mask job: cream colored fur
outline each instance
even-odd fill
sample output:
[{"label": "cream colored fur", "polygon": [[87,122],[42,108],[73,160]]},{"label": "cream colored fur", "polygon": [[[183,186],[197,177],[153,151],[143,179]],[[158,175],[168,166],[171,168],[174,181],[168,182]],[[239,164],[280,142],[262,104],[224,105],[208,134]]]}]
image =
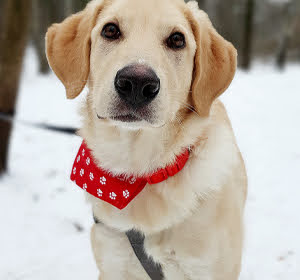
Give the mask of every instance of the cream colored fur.
[{"label": "cream colored fur", "polygon": [[[175,176],[157,185],[148,186],[122,211],[89,195],[95,215],[106,225],[94,225],[91,234],[92,245],[101,280],[121,280],[149,279],[136,257],[124,233],[133,228],[140,230],[146,235],[145,251],[162,265],[166,280],[238,280],[241,262],[243,233],[243,214],[247,188],[246,172],[225,108],[217,98],[230,84],[236,68],[236,52],[232,45],[223,39],[214,29],[205,13],[199,10],[195,3],[186,4],[180,0],[93,0],[84,11],[69,18],[61,24],[52,26],[47,33],[47,54],[50,65],[65,86],[69,98],[75,98],[87,83],[89,94],[82,111],[84,122],[80,134],[85,140],[102,167],[117,175],[123,173],[137,175],[146,174],[171,163],[183,148],[193,146],[191,157],[183,170]],[[118,104],[118,97],[112,84],[117,71],[130,63],[141,63],[152,67],[161,79],[162,89],[158,96],[148,108],[153,120],[130,125],[110,120],[109,116]],[[103,24],[117,21],[125,37],[120,42],[106,42],[100,35]],[[184,33],[188,45],[184,50],[176,51],[167,49],[163,42],[174,30]],[[101,114],[106,120],[99,120],[96,114]]]}]

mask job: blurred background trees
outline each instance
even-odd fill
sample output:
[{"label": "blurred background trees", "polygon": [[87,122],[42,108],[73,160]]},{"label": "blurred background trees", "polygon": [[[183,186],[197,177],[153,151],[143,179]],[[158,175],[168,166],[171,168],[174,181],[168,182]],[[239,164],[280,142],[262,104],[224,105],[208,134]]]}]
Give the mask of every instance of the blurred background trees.
[{"label": "blurred background trees", "polygon": [[[239,66],[245,70],[249,70],[254,60],[270,60],[282,70],[287,62],[300,62],[300,0],[197,0],[201,8],[207,12],[215,27],[224,37],[235,45],[239,54]],[[50,71],[45,54],[45,43],[44,39],[47,28],[53,23],[60,22],[67,16],[83,9],[89,0],[0,0],[0,7],[0,113],[5,113],[13,116],[15,112],[15,106],[24,53],[28,44],[35,49],[39,62],[39,70],[43,75]],[[0,174],[7,168],[7,154],[11,125],[6,122],[0,120]]]},{"label": "blurred background trees", "polygon": [[[198,0],[197,1],[200,7],[206,11],[217,29],[226,39],[230,41],[237,47],[239,54],[239,66],[245,69],[249,69],[254,58],[271,59],[277,63],[278,67],[283,67],[286,61],[293,60],[299,60],[300,54],[300,36],[298,36],[300,28],[300,0]],[[28,2],[32,1],[32,14],[30,32],[30,42],[36,50],[40,63],[40,72],[45,73],[49,72],[48,64],[45,56],[44,45],[44,39],[45,33],[49,25],[54,22],[59,22],[69,15],[83,9],[90,0],[30,0]],[[8,0],[2,0],[0,6],[4,2]]]},{"label": "blurred background trees", "polygon": [[[0,38],[1,42],[0,47],[0,112],[12,117],[15,115],[15,108],[23,59],[27,45],[30,44],[35,48],[39,62],[39,69],[42,74],[46,74],[50,71],[45,54],[45,34],[48,28],[52,23],[61,21],[67,16],[84,8],[88,1],[82,0],[4,0],[0,0]],[[6,171],[9,146],[9,140],[12,128],[12,124],[4,120],[0,120],[0,175]]]},{"label": "blurred background trees", "polygon": [[239,66],[246,70],[250,69],[251,63],[254,59],[272,60],[278,67],[283,68],[286,62],[291,61],[300,61],[300,36],[298,36],[300,29],[300,0],[228,0],[224,1],[220,0],[198,0],[199,4],[208,14],[217,29],[225,38],[233,43],[238,50],[239,56]]},{"label": "blurred background trees", "polygon": [[[27,43],[27,35],[31,14],[31,0],[6,0],[1,2],[0,8],[3,12],[0,21],[0,38],[1,42],[0,47],[0,112],[13,116],[15,113],[15,107],[17,96],[18,88],[22,66],[23,57]],[[7,161],[9,141],[12,126],[10,123],[0,120],[0,175],[7,167]]]},{"label": "blurred background trees", "polygon": [[36,50],[39,60],[40,64],[40,72],[45,74],[50,71],[45,54],[45,34],[49,26],[53,23],[61,22],[64,18],[83,9],[89,1],[87,0],[33,0],[33,16],[31,24],[31,41],[33,45]]}]

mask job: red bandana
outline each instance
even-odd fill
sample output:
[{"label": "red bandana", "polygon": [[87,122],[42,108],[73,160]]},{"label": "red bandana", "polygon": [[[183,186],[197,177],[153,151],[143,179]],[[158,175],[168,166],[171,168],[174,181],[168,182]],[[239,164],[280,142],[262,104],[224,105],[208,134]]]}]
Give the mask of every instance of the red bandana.
[{"label": "red bandana", "polygon": [[183,169],[189,157],[189,150],[187,149],[180,155],[176,159],[175,163],[164,168],[148,176],[137,178],[132,176],[128,178],[124,176],[113,177],[111,174],[97,166],[94,161],[90,151],[84,142],[83,142],[79,150],[73,165],[71,176],[71,180],[75,182],[78,186],[92,195],[120,209],[124,208],[144,189],[147,184],[156,184],[166,180],[170,177],[175,175]]}]

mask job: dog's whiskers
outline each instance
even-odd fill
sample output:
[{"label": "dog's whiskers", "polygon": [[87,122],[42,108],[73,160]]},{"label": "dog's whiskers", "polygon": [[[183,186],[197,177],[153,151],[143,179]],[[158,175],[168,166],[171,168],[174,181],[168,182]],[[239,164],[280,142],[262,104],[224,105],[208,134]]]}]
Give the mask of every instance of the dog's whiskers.
[{"label": "dog's whiskers", "polygon": [[182,101],[178,100],[175,99],[175,102],[177,102],[185,108],[196,114],[198,117],[201,117],[199,114],[192,105],[189,104]]}]

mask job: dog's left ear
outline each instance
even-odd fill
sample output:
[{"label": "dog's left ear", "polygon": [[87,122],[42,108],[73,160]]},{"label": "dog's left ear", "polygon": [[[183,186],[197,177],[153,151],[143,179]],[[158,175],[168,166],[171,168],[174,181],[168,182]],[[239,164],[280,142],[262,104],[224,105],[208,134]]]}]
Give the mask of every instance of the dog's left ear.
[{"label": "dog's left ear", "polygon": [[192,86],[192,93],[193,105],[200,116],[208,116],[210,111],[211,106],[214,100],[222,94],[230,85],[234,77],[237,65],[237,52],[233,45],[219,35],[212,25],[206,13],[205,13],[198,8],[198,4],[194,1],[187,3],[188,8],[187,17],[192,27],[197,46],[194,64],[194,72]]},{"label": "dog's left ear", "polygon": [[86,85],[90,69],[91,34],[92,30],[96,23],[97,18],[102,8],[101,0],[99,5],[95,8],[92,1],[83,11],[69,17],[60,24],[53,24],[48,30],[46,37],[46,52],[48,61],[52,69],[64,85],[66,89],[67,98],[72,99],[78,96]]}]

